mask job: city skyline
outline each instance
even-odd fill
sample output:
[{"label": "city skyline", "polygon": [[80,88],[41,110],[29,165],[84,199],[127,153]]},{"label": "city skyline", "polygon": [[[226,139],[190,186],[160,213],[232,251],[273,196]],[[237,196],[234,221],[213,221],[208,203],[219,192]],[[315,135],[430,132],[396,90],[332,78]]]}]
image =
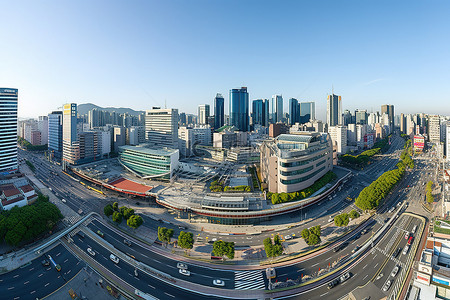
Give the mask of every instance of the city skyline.
[{"label": "city skyline", "polygon": [[[382,103],[392,103],[398,112],[411,113],[416,112],[450,114],[446,109],[448,76],[445,71],[450,64],[450,60],[445,54],[450,42],[442,38],[449,27],[444,22],[447,3],[443,2],[427,5],[414,2],[407,6],[390,3],[389,11],[382,5],[355,2],[346,6],[336,3],[302,3],[288,2],[282,6],[270,4],[256,6],[256,2],[239,3],[239,10],[228,4],[198,1],[198,7],[182,2],[161,3],[148,2],[130,6],[114,1],[105,6],[98,2],[86,7],[81,3],[70,3],[66,5],[27,3],[11,4],[7,7],[11,13],[3,17],[0,23],[9,29],[5,34],[5,39],[11,41],[0,49],[1,64],[0,79],[2,86],[20,89],[19,117],[35,117],[45,115],[66,103],[95,103],[101,106],[127,106],[137,110],[145,110],[155,106],[175,108],[195,115],[198,104],[212,104],[216,94],[228,95],[230,89],[248,86],[249,100],[268,99],[275,94],[282,94],[285,99],[295,98],[302,102],[315,102],[317,119],[325,119],[326,97],[333,92],[342,96],[344,109],[354,110],[360,108],[377,111]],[[247,47],[238,47],[227,41],[239,35]],[[277,22],[260,23],[256,20],[267,19],[272,15],[278,15]],[[326,19],[322,17],[330,12],[340,17]],[[260,47],[278,43],[281,47]],[[245,19],[237,11],[247,11]],[[288,111],[287,99],[282,110]],[[426,100],[427,107],[419,107]],[[211,49],[211,43],[219,46]],[[225,104],[225,114],[229,113]]]}]

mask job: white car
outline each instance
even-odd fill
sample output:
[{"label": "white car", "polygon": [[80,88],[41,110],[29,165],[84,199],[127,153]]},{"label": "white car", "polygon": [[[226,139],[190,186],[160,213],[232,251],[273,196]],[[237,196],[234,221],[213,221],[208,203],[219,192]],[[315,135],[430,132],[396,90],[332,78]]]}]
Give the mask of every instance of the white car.
[{"label": "white car", "polygon": [[218,286],[225,286],[225,282],[224,281],[219,279],[215,279],[214,281],[213,279],[213,285]]},{"label": "white car", "polygon": [[383,285],[382,290],[385,292],[389,289],[392,283],[392,280],[389,280]]},{"label": "white car", "polygon": [[179,262],[177,264],[177,268],[182,269],[188,269],[188,266],[186,264]]},{"label": "white car", "polygon": [[293,238],[291,235],[286,235],[285,238],[285,240],[289,240]]},{"label": "white car", "polygon": [[399,270],[399,266],[397,266],[392,270],[391,275],[393,277],[395,277],[397,274]]},{"label": "white car", "polygon": [[189,273],[191,272],[185,269],[179,269],[179,273],[186,276],[190,276],[191,273]]},{"label": "white car", "polygon": [[119,258],[114,255],[115,254],[110,254],[110,258],[114,263],[118,264],[119,262]]},{"label": "white car", "polygon": [[64,199],[60,200],[64,203],[66,203],[66,200]]},{"label": "white car", "polygon": [[404,248],[402,253],[404,254],[402,255],[406,255],[408,253],[409,249],[409,245],[406,245]]},{"label": "white car", "polygon": [[95,256],[95,252],[90,248],[87,248],[87,251],[90,255]]}]

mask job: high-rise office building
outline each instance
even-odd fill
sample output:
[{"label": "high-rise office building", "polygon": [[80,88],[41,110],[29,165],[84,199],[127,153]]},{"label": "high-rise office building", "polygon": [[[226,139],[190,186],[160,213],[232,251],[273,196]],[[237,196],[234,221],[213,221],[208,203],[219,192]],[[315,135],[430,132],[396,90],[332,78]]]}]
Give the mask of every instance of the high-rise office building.
[{"label": "high-rise office building", "polygon": [[392,105],[382,105],[381,108],[381,114],[387,113],[386,114],[388,115],[389,121],[390,132],[393,132],[394,128],[394,106]]},{"label": "high-rise office building", "polygon": [[17,170],[18,166],[17,161],[17,119],[18,97],[18,90],[10,88],[0,88],[0,164],[0,173],[11,173]]},{"label": "high-rise office building", "polygon": [[289,123],[292,125],[298,122],[300,122],[300,106],[298,100],[294,98],[290,98],[289,101]]},{"label": "high-rise office building", "polygon": [[203,125],[208,124],[208,120],[210,116],[210,105],[207,104],[203,104],[198,106],[198,122]]},{"label": "high-rise office building", "polygon": [[62,156],[62,151],[63,147],[62,141],[63,123],[63,116],[62,111],[54,111],[48,115],[48,147],[49,153],[52,159],[54,158],[59,160]]},{"label": "high-rise office building", "polygon": [[230,118],[230,125],[235,126],[238,130],[243,131],[249,131],[249,97],[246,86],[239,89],[234,89],[230,90],[230,102],[229,106]]},{"label": "high-rise office building", "polygon": [[298,122],[302,124],[309,122],[311,120],[315,120],[315,102],[300,102],[299,105],[299,120]]},{"label": "high-rise office building", "polygon": [[447,124],[446,129],[446,139],[445,143],[446,157],[446,161],[449,162],[450,162],[450,124]]},{"label": "high-rise office building", "polygon": [[63,109],[63,163],[64,169],[67,164],[75,164],[79,159],[79,144],[77,138],[77,104],[75,103],[64,104]]},{"label": "high-rise office building", "polygon": [[265,126],[267,127],[269,123],[269,102],[266,98],[265,100],[260,99],[256,99],[258,100],[253,100],[252,105],[252,117],[253,125],[260,125]]},{"label": "high-rise office building", "polygon": [[402,112],[400,115],[400,119],[399,123],[400,127],[400,132],[401,134],[405,134],[406,132],[406,121],[405,116]]},{"label": "high-rise office building", "polygon": [[356,124],[362,124],[360,125],[368,124],[368,118],[367,111],[365,110],[356,110],[355,112],[355,116]]},{"label": "high-rise office building", "polygon": [[327,120],[328,126],[332,126],[341,125],[342,123],[342,111],[341,96],[335,95],[336,94],[332,94],[327,96]]},{"label": "high-rise office building", "polygon": [[273,123],[282,122],[283,118],[283,99],[281,95],[273,95],[272,98],[272,105],[276,107],[274,107],[272,108],[273,118]]},{"label": "high-rise office building", "polygon": [[175,149],[178,149],[178,109],[162,109],[158,107],[153,107],[153,109],[146,111],[145,125],[145,129],[146,137],[149,143],[150,144],[156,147],[167,147]]},{"label": "high-rise office building", "polygon": [[440,141],[440,116],[436,115],[432,115],[434,116],[429,116],[428,121],[428,129],[429,129],[428,133],[429,141],[433,143],[439,143]]},{"label": "high-rise office building", "polygon": [[214,99],[214,128],[217,129],[223,126],[224,126],[225,122],[224,115],[224,97],[219,93],[217,93],[215,98]]}]

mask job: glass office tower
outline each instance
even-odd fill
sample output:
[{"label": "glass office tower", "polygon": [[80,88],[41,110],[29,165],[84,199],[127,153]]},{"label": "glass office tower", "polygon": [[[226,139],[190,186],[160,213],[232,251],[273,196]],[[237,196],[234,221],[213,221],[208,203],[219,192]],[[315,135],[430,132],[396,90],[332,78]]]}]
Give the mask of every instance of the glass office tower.
[{"label": "glass office tower", "polygon": [[230,125],[237,127],[241,131],[249,131],[249,98],[246,86],[241,88],[239,89],[234,89],[230,90],[230,104],[229,108],[230,116]]}]

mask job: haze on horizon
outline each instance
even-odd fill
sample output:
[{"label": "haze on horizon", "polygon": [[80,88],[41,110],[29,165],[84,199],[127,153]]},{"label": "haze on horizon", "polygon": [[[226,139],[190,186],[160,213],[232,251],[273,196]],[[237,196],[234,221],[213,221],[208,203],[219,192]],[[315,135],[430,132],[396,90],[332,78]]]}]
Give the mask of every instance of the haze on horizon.
[{"label": "haze on horizon", "polygon": [[212,104],[215,93],[222,93],[226,100],[226,113],[228,109],[228,93],[231,88],[248,87],[250,99],[269,98],[274,94],[283,94],[285,111],[288,99],[294,97],[301,101],[316,101],[317,118],[324,119],[327,94],[333,92],[342,96],[344,109],[365,109],[378,112],[382,104],[394,104],[395,112],[414,113],[449,114],[450,76],[450,41],[447,37],[450,25],[447,20],[450,3],[446,1],[400,1],[395,3],[388,1],[294,1],[272,2],[250,1],[40,1],[2,2],[3,13],[0,22],[3,29],[0,51],[0,87],[19,88],[19,117],[34,117],[47,114],[67,102],[86,103],[90,102],[103,107],[129,107],[136,110],[145,110],[153,106],[172,107],[188,113],[196,113],[198,104]]}]

